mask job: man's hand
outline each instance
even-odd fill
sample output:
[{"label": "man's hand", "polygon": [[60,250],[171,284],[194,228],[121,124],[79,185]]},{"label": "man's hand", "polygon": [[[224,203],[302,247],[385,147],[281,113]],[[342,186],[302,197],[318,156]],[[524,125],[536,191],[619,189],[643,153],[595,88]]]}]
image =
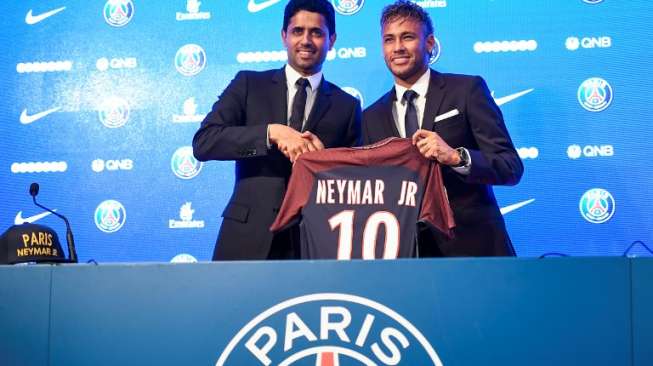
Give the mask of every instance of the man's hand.
[{"label": "man's hand", "polygon": [[460,157],[457,151],[449,146],[436,132],[420,129],[412,136],[412,142],[418,149],[425,158],[435,160],[444,165],[456,165],[460,163]]},{"label": "man's hand", "polygon": [[319,150],[324,148],[323,144],[315,135],[310,132],[301,133],[288,126],[280,124],[269,124],[269,139],[271,143],[275,144],[280,151],[294,163],[298,156],[306,152]]}]

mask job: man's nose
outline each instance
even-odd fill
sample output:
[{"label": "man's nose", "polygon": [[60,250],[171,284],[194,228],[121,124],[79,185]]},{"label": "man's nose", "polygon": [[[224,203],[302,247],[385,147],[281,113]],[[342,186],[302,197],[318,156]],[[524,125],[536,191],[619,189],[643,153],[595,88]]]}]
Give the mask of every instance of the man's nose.
[{"label": "man's nose", "polygon": [[304,32],[301,37],[300,42],[303,44],[310,44],[312,43],[312,39],[310,33],[311,32]]},{"label": "man's nose", "polygon": [[401,40],[396,40],[393,45],[393,52],[398,53],[402,53],[406,50],[405,47],[405,46]]}]

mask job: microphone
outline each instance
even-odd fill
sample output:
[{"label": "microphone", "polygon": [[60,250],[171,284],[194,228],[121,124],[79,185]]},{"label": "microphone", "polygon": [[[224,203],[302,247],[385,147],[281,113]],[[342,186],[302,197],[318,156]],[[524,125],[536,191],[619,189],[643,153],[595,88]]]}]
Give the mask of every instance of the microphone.
[{"label": "microphone", "polygon": [[69,222],[66,217],[36,202],[36,197],[39,192],[39,188],[40,188],[38,183],[32,183],[29,188],[29,192],[33,199],[34,204],[39,207],[63,219],[66,225],[66,238],[68,247],[69,255],[69,261],[72,263],[77,263],[78,261],[72,231]]}]

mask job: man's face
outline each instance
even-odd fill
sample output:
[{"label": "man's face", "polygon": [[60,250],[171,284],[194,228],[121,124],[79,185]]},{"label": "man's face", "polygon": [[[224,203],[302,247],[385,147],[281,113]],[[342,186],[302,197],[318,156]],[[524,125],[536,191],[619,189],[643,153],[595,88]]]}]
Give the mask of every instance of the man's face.
[{"label": "man's face", "polygon": [[408,87],[415,83],[428,67],[428,62],[430,53],[434,46],[435,42],[433,35],[425,36],[424,28],[421,23],[409,18],[399,18],[386,23],[383,27],[382,34],[383,52],[386,65],[395,77],[395,81],[399,84]]},{"label": "man's face", "polygon": [[335,42],[336,36],[329,33],[324,16],[318,13],[301,10],[290,19],[286,30],[282,30],[282,37],[283,43],[287,50],[288,58],[288,64],[301,74],[307,76],[320,71],[327,53],[332,47]]}]

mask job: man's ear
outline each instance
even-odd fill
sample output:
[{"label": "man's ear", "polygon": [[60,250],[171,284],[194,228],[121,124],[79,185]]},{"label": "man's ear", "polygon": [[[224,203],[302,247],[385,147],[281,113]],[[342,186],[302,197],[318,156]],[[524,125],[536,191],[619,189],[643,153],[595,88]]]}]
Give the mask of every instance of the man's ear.
[{"label": "man's ear", "polygon": [[433,34],[431,34],[426,37],[426,44],[429,54],[432,54],[433,50],[433,49],[435,46],[435,39]]},{"label": "man's ear", "polygon": [[286,35],[287,35],[286,31],[282,29],[281,32],[281,34],[282,42],[285,48],[287,48],[288,47],[286,39]]},{"label": "man's ear", "polygon": [[329,49],[330,51],[333,47],[335,43],[337,36],[335,33],[329,36],[329,38],[330,46],[329,44]]}]

